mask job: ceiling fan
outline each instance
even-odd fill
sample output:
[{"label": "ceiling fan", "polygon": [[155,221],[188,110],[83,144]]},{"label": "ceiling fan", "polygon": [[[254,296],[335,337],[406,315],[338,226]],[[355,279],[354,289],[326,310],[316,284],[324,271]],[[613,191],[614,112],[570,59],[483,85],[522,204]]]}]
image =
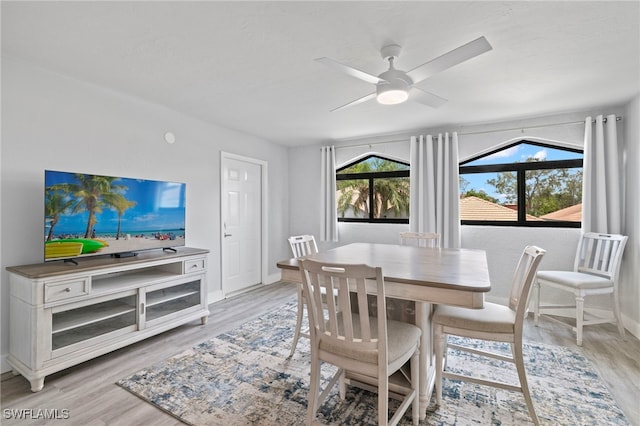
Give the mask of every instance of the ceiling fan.
[{"label": "ceiling fan", "polygon": [[407,72],[394,68],[394,61],[399,55],[401,47],[395,44],[384,46],[381,50],[382,58],[389,61],[389,69],[377,76],[368,73],[325,57],[315,59],[319,62],[359,79],[376,85],[376,91],[334,109],[332,111],[336,111],[359,104],[374,98],[380,103],[390,105],[402,103],[411,96],[411,100],[436,108],[444,104],[447,100],[414,86],[416,84],[438,73],[493,49],[484,36],[474,40],[417,67]]}]

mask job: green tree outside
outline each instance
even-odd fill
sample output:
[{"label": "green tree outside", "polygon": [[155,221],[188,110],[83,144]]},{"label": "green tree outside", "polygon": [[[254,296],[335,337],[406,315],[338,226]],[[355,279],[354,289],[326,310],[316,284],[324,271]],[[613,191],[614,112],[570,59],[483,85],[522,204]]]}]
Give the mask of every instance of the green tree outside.
[{"label": "green tree outside", "polygon": [[[582,196],[582,171],[569,169],[543,169],[541,170],[529,170],[525,172],[525,197],[524,201],[527,214],[539,217],[558,210],[575,205],[581,202]],[[516,172],[500,172],[495,179],[488,179],[487,183],[496,188],[496,192],[505,195],[505,204],[518,203]],[[527,162],[540,161],[533,158],[527,158]]]},{"label": "green tree outside", "polygon": [[[375,177],[374,181],[373,196],[373,218],[384,218],[388,215],[395,217],[409,217],[409,201],[410,195],[409,178],[403,177]],[[369,179],[337,180],[337,191],[338,197],[337,206],[339,215],[344,218],[348,211],[352,211],[356,217],[368,217],[371,208],[369,197]],[[353,174],[379,172],[387,172],[407,170],[408,166],[397,162],[376,157],[371,157],[342,170],[337,174]]]}]

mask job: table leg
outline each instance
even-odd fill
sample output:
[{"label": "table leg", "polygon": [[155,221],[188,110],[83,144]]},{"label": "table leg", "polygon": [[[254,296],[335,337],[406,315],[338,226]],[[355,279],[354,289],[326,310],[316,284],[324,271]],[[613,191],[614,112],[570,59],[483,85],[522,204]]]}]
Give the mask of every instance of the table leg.
[{"label": "table leg", "polygon": [[416,325],[422,330],[422,334],[420,350],[420,371],[419,384],[420,389],[419,393],[420,403],[420,421],[426,417],[426,410],[429,404],[435,384],[435,378],[432,325],[430,320],[431,316],[432,304],[425,302],[415,302],[415,317]]}]

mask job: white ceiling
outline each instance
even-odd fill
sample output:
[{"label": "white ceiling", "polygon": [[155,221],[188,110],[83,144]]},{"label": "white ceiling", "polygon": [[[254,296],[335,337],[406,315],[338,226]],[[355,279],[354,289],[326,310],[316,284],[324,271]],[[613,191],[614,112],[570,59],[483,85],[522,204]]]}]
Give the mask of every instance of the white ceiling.
[{"label": "white ceiling", "polygon": [[[428,128],[499,121],[622,104],[640,91],[640,2],[497,2],[493,1],[403,2],[202,2],[2,2],[2,55],[41,66],[69,76],[133,95],[208,121],[290,146],[373,135],[400,133]],[[484,34],[494,49],[419,83],[419,87],[450,100],[438,110],[412,102],[386,107],[372,101],[334,113],[328,111],[373,91],[372,85],[340,73],[313,60],[325,56],[377,75],[388,67],[379,54],[379,48],[391,41],[404,47],[395,67],[408,70]]]}]

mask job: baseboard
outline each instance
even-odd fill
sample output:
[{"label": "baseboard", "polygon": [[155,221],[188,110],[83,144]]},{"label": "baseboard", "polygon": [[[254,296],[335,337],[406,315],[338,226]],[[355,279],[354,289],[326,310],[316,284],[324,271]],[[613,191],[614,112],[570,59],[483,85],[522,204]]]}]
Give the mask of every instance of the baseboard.
[{"label": "baseboard", "polygon": [[281,275],[279,271],[278,273],[269,275],[266,278],[263,282],[265,283],[263,284],[272,284],[281,280]]},{"label": "baseboard", "polygon": [[[640,322],[633,320],[623,313],[622,314],[622,320],[625,330],[640,340]],[[570,318],[575,318],[575,314],[573,310],[569,309],[559,309],[553,313],[558,316]],[[490,302],[504,305],[508,305],[508,299],[504,298],[498,298],[490,296],[486,296],[486,300]],[[603,309],[589,308],[589,311],[599,316],[603,316],[610,315],[610,311]],[[530,301],[529,311],[529,315],[533,316],[532,305]]]},{"label": "baseboard", "polygon": [[627,316],[624,314],[622,314],[622,320],[625,328],[629,333],[633,335],[637,338],[640,339],[640,322],[632,320]]},{"label": "baseboard", "polygon": [[3,353],[0,357],[0,374],[3,374],[12,370],[12,368],[9,364],[7,360],[8,355]]},{"label": "baseboard", "polygon": [[210,304],[224,299],[224,294],[221,290],[217,290],[212,292],[208,292],[207,296],[207,300],[208,304]]}]

